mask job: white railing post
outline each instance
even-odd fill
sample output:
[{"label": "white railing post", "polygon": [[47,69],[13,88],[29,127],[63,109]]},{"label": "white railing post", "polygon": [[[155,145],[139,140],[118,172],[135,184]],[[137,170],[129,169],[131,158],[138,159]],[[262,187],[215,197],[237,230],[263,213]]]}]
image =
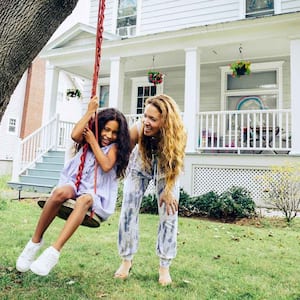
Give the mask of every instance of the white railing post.
[{"label": "white railing post", "polygon": [[53,142],[54,146],[54,150],[58,150],[57,149],[59,138],[59,116],[57,113],[56,117],[56,121],[54,123],[54,131],[55,131],[53,135],[54,136],[54,140]]},{"label": "white railing post", "polygon": [[13,157],[13,161],[12,176],[12,181],[13,181],[17,182],[19,178],[19,174],[21,159],[20,154],[21,156],[21,140],[22,139],[18,138],[17,143],[16,150]]}]

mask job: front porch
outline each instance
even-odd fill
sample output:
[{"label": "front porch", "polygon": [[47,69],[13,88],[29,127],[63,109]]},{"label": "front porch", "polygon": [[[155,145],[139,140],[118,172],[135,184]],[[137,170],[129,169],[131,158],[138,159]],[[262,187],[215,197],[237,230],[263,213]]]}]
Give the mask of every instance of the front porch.
[{"label": "front porch", "polygon": [[[255,202],[260,206],[265,206],[263,199],[263,185],[257,178],[269,171],[272,166],[289,162],[297,163],[299,156],[293,155],[292,140],[290,123],[291,119],[291,110],[250,110],[244,111],[203,112],[196,114],[197,124],[195,130],[197,138],[194,145],[194,151],[187,151],[185,161],[185,169],[179,185],[188,193],[193,196],[203,194],[213,190],[217,192],[222,192],[234,185],[243,187],[250,191]],[[26,174],[27,170],[35,165],[48,150],[55,150],[68,151],[72,143],[70,136],[74,124],[70,122],[60,121],[58,115],[41,128],[20,142],[19,148],[14,157],[13,174],[12,181],[19,182],[20,176]],[[126,115],[130,127],[138,119],[143,116],[139,114]],[[66,155],[65,160],[70,156]]]}]

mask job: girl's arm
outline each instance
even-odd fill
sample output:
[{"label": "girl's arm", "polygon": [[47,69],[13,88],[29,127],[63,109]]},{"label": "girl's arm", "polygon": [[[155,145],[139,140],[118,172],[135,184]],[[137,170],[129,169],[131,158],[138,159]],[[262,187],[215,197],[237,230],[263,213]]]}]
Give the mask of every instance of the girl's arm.
[{"label": "girl's arm", "polygon": [[87,127],[86,127],[83,132],[83,136],[84,136],[86,141],[90,146],[95,156],[97,162],[105,173],[111,170],[115,164],[117,159],[117,153],[118,149],[116,144],[112,145],[112,146],[107,154],[104,154],[104,153],[100,147],[96,138],[93,132]]},{"label": "girl's arm", "polygon": [[98,97],[96,96],[94,96],[90,101],[88,105],[88,109],[86,113],[83,116],[77,123],[73,129],[72,132],[71,136],[74,141],[78,143],[82,143],[84,138],[83,136],[83,132],[86,127],[88,127],[88,124],[91,118],[94,117],[96,110],[97,112],[98,104]]}]

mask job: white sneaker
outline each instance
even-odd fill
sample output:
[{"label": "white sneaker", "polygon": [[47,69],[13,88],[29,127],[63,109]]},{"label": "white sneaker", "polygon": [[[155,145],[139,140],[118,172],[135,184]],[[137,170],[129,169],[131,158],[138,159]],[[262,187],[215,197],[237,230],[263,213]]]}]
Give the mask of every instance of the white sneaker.
[{"label": "white sneaker", "polygon": [[49,273],[52,269],[58,262],[60,254],[60,252],[53,247],[52,246],[48,248],[38,257],[38,259],[33,262],[30,267],[30,270],[34,273],[41,276],[45,276],[49,274]]},{"label": "white sneaker", "polygon": [[18,258],[16,264],[16,269],[20,272],[25,272],[29,270],[30,266],[34,260],[36,255],[38,251],[42,246],[43,244],[43,240],[40,241],[42,242],[36,243],[32,242],[31,238],[30,240],[26,245],[22,252]]}]

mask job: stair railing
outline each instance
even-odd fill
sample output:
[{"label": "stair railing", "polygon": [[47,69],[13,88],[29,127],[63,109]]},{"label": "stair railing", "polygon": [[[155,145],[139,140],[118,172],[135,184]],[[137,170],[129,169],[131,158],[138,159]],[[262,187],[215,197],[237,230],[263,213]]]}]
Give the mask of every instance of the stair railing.
[{"label": "stair railing", "polygon": [[58,114],[53,118],[46,124],[22,140],[16,150],[13,162],[12,181],[18,181],[18,177],[37,162],[42,156],[44,154],[51,149],[56,149],[57,141],[58,137],[59,119]]}]

